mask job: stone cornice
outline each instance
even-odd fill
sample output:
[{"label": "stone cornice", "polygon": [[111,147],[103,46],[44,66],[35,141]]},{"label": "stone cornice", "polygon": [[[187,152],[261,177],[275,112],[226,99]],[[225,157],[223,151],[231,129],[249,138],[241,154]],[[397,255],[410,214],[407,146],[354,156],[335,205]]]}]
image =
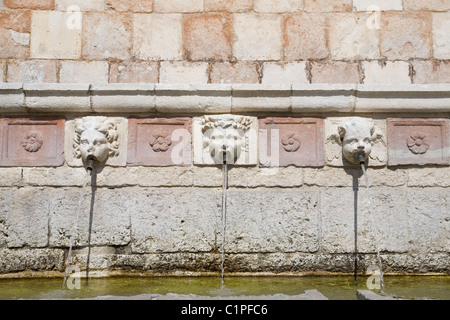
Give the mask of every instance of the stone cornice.
[{"label": "stone cornice", "polygon": [[66,114],[70,113],[83,114],[97,113],[128,114],[160,113],[165,114],[208,114],[265,112],[290,114],[335,112],[340,113],[423,113],[450,112],[450,84],[410,85],[372,85],[322,84],[288,85],[232,84],[71,84],[32,84],[0,83],[0,114]]}]

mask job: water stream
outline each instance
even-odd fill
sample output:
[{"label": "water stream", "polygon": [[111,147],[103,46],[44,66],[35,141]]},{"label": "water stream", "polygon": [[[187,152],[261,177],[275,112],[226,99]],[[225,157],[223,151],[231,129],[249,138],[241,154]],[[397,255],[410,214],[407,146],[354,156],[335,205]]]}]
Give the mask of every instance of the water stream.
[{"label": "water stream", "polygon": [[63,286],[66,284],[68,271],[72,258],[72,250],[74,242],[75,235],[77,231],[78,226],[79,214],[82,202],[85,196],[85,191],[87,186],[88,180],[92,173],[92,168],[88,168],[85,175],[81,193],[80,196],[76,209],[75,213],[75,217],[73,226],[70,239],[70,243],[68,255],[66,260],[65,263],[66,266],[64,279]]},{"label": "water stream", "polygon": [[225,158],[225,154],[224,157],[224,162],[222,168],[223,181],[222,204],[222,214],[221,218],[222,226],[222,245],[221,252],[222,256],[221,263],[221,287],[223,290],[224,286],[224,274],[225,252],[225,243],[226,221],[226,200],[228,184],[228,171],[227,164]]},{"label": "water stream", "polygon": [[385,287],[384,282],[382,267],[382,263],[380,253],[378,238],[378,230],[375,223],[373,219],[373,215],[370,213],[371,203],[370,185],[368,176],[366,172],[365,164],[363,161],[361,164],[362,173],[365,178],[367,193],[369,216],[369,220],[373,231],[373,235],[376,248],[377,252],[378,265],[380,274],[381,286],[381,293],[385,293],[384,292]]}]

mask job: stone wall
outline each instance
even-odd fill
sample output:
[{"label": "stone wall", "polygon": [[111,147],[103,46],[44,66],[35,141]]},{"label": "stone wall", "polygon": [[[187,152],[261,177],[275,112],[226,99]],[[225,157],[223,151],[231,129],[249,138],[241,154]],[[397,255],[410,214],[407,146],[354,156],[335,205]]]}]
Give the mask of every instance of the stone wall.
[{"label": "stone wall", "polygon": [[[295,0],[272,1],[266,0],[127,0],[4,0],[0,2],[0,214],[0,277],[44,272],[63,272],[86,171],[80,158],[74,154],[75,121],[85,116],[105,116],[117,125],[119,154],[109,157],[104,167],[97,168],[89,183],[79,211],[78,227],[74,241],[74,264],[85,270],[88,256],[90,270],[105,272],[139,272],[153,274],[220,274],[222,238],[222,167],[199,159],[195,151],[204,146],[196,130],[196,120],[204,115],[230,114],[252,116],[254,135],[248,144],[252,161],[229,166],[225,239],[226,273],[293,274],[354,273],[357,256],[357,271],[364,274],[369,266],[377,264],[377,250],[380,250],[385,273],[450,273],[450,84],[450,2],[445,0],[337,0],[333,1]],[[359,167],[345,162],[337,136],[339,123],[354,115],[373,120],[381,137],[374,145],[365,177]],[[278,137],[278,157],[272,157],[272,144]],[[159,144],[151,141],[170,136]]]}]

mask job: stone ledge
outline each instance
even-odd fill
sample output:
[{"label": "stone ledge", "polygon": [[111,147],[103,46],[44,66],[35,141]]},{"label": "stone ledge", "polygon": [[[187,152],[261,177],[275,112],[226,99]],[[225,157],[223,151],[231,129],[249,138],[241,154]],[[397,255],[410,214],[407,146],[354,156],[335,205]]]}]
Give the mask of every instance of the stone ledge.
[{"label": "stone ledge", "polygon": [[82,84],[39,84],[1,83],[0,88],[0,114],[19,114],[50,113],[55,114],[68,113],[92,113],[96,112],[115,113],[164,113],[217,114],[235,112],[260,112],[303,113],[313,112],[317,113],[332,112],[357,114],[370,112],[399,113],[418,112],[423,113],[450,112],[450,84],[376,85],[329,84],[281,85],[247,84],[107,84],[100,85]]}]

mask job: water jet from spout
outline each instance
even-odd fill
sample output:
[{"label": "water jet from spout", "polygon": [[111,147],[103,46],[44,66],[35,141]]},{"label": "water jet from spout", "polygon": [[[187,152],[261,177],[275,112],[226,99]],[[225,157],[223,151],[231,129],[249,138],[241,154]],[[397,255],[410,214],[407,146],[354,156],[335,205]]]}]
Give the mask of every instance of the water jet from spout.
[{"label": "water jet from spout", "polygon": [[222,167],[223,181],[222,205],[222,218],[221,216],[222,224],[222,253],[221,251],[222,256],[221,265],[221,288],[224,288],[224,273],[225,251],[225,243],[226,221],[226,192],[228,185],[228,173],[226,152],[224,152],[223,155],[223,163]]}]

